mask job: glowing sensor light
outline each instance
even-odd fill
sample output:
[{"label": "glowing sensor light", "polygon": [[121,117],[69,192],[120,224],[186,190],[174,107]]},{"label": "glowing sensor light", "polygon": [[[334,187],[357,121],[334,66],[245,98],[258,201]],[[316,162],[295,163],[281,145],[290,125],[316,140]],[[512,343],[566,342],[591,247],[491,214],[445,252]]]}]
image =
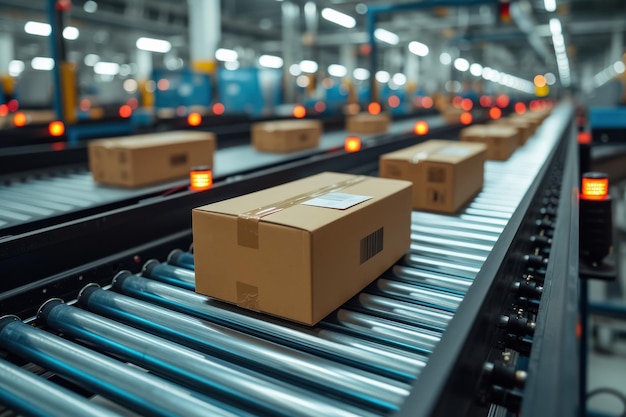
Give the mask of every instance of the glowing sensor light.
[{"label": "glowing sensor light", "polygon": [[212,106],[212,110],[215,115],[220,115],[224,114],[225,110],[225,106],[221,103],[216,103]]},{"label": "glowing sensor light", "polygon": [[65,127],[63,122],[61,121],[53,121],[52,123],[51,121],[48,127],[48,131],[51,136],[56,137],[62,136],[65,132]]},{"label": "glowing sensor light", "polygon": [[500,108],[496,107],[492,107],[489,111],[489,115],[491,119],[497,120],[498,119],[502,116],[502,112]]},{"label": "glowing sensor light", "polygon": [[582,179],[582,193],[581,198],[588,200],[603,200],[607,198],[608,194],[608,190],[609,186],[607,177],[596,173],[587,173]]},{"label": "glowing sensor light", "polygon": [[414,126],[414,133],[419,136],[422,136],[427,134],[429,130],[428,122],[424,121],[417,121]]},{"label": "glowing sensor light", "polygon": [[14,126],[18,127],[22,127],[26,125],[27,121],[27,119],[26,115],[22,112],[19,112],[14,114],[13,120]]},{"label": "glowing sensor light", "polygon": [[296,105],[293,110],[293,116],[296,118],[304,118],[306,115],[306,109],[304,106],[300,105]]},{"label": "glowing sensor light", "polygon": [[379,103],[375,102],[371,102],[368,106],[368,112],[373,115],[377,115],[380,114],[381,110],[381,106]]},{"label": "glowing sensor light", "polygon": [[190,126],[199,126],[202,122],[202,117],[199,113],[195,112],[193,112],[188,115],[187,120],[187,121]]},{"label": "glowing sensor light", "polygon": [[468,112],[465,112],[461,114],[460,118],[460,122],[465,125],[468,125],[472,123],[473,119],[473,118],[472,114]]},{"label": "glowing sensor light", "polygon": [[119,113],[120,117],[125,118],[130,118],[132,114],[132,108],[128,105],[125,104],[125,105],[120,106],[119,111]]},{"label": "glowing sensor light", "polygon": [[359,137],[354,136],[350,136],[345,139],[344,147],[345,151],[352,153],[355,152],[359,151],[361,148],[361,141]]},{"label": "glowing sensor light", "polygon": [[190,189],[194,191],[201,191],[209,189],[212,187],[213,180],[212,177],[212,170],[207,166],[202,166],[198,167],[193,167],[190,171]]}]

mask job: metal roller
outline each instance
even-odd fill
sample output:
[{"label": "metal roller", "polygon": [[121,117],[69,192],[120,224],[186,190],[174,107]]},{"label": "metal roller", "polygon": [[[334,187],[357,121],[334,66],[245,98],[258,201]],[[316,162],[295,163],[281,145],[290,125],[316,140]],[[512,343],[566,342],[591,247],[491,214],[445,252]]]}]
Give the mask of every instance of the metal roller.
[{"label": "metal roller", "polygon": [[[115,355],[173,381],[204,393],[210,393],[250,411],[279,416],[353,416],[374,415],[363,410],[264,376],[252,371],[204,355],[199,352],[165,340],[147,333],[62,303],[57,300],[46,303],[39,315],[46,325],[70,337],[91,343],[96,348]],[[398,406],[390,401],[399,402],[409,393],[406,389],[398,389],[395,396],[389,392],[388,402],[378,404],[379,409],[390,411]]]},{"label": "metal roller", "polygon": [[142,271],[142,275],[154,279],[190,290],[195,290],[195,276],[194,272],[186,268],[179,267],[161,263],[156,260],[149,260],[144,264]]},{"label": "metal roller", "polygon": [[416,268],[462,277],[473,279],[480,270],[480,266],[464,265],[460,263],[452,261],[439,260],[424,256],[420,256],[408,253],[410,254],[405,255],[403,259],[404,264]]},{"label": "metal roller", "polygon": [[451,312],[455,312],[462,301],[463,297],[459,295],[430,288],[419,287],[404,283],[382,278],[378,278],[370,288],[374,288],[382,294],[393,297],[397,297],[401,299],[436,308]]},{"label": "metal roller", "polygon": [[89,286],[81,293],[79,304],[98,314],[117,320],[173,341],[230,361],[254,370],[278,377],[281,380],[289,381],[308,386],[316,390],[327,392],[336,397],[342,397],[374,407],[394,399],[397,403],[403,398],[397,394],[406,392],[408,385],[293,349],[262,340],[236,331],[122,295],[109,291],[105,291],[94,286]]},{"label": "metal roller", "polygon": [[410,247],[410,253],[423,256],[457,262],[457,263],[461,262],[468,266],[478,266],[479,269],[486,259],[486,255],[479,255],[441,248],[439,248],[424,244],[418,244],[412,243]]},{"label": "metal roller", "polygon": [[430,235],[438,237],[447,237],[452,239],[468,241],[473,243],[478,242],[485,244],[494,243],[497,241],[497,235],[486,234],[473,232],[467,232],[456,230],[451,230],[428,226],[418,225],[413,224],[411,227],[411,232],[413,233],[425,235]]},{"label": "metal roller", "polygon": [[391,268],[390,272],[386,273],[384,277],[402,281],[415,285],[442,290],[452,291],[465,294],[472,284],[473,280],[465,278],[456,277],[448,275],[435,273],[427,271],[422,271],[414,268],[396,265]]},{"label": "metal roller", "polygon": [[464,230],[473,230],[481,233],[499,235],[502,231],[504,227],[492,226],[487,226],[484,224],[479,222],[465,221],[453,216],[444,215],[415,211],[412,212],[411,220],[412,224],[420,224],[428,226],[432,226],[436,225],[448,228]]},{"label": "metal roller", "polygon": [[235,412],[232,408],[137,369],[78,345],[23,323],[15,317],[6,317],[0,320],[0,346],[10,352],[80,384],[91,391],[98,393],[140,414],[168,417],[177,416],[223,416],[233,417],[241,414],[241,409]]},{"label": "metal roller", "polygon": [[[129,273],[122,273],[117,276],[113,283],[113,288],[121,293],[219,324],[265,339],[354,366],[361,369],[398,379],[411,380],[425,365],[425,357],[376,344],[356,340],[352,337],[343,337],[339,343],[332,337],[334,332],[322,331],[267,318],[256,318],[254,313],[245,311],[232,311],[229,306],[202,295],[144,278],[134,276]],[[370,346],[370,350],[356,349],[353,344],[358,342]]]},{"label": "metal roller", "polygon": [[472,253],[487,256],[493,248],[493,245],[471,243],[466,241],[458,241],[448,238],[440,238],[432,236],[424,236],[416,234],[411,234],[411,243],[414,244],[429,245],[435,247],[441,247],[463,252],[464,253]]},{"label": "metal roller", "polygon": [[192,270],[195,270],[194,257],[193,253],[184,252],[179,249],[175,249],[168,255],[167,262],[170,264]]},{"label": "metal roller", "polygon": [[83,417],[87,416],[100,417],[121,417],[121,415],[106,409],[73,392],[51,382],[9,362],[0,359],[0,403],[9,407],[20,414],[27,416],[72,417]]}]

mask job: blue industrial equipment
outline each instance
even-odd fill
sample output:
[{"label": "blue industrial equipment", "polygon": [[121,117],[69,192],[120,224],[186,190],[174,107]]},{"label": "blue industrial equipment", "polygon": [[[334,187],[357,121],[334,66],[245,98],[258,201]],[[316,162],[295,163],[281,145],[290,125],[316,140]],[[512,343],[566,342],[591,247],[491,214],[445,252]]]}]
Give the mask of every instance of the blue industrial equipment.
[{"label": "blue industrial equipment", "polygon": [[211,103],[211,96],[212,92],[210,75],[198,73],[187,69],[176,71],[172,71],[160,69],[155,69],[153,72],[153,79],[158,84],[154,94],[155,102],[155,108],[159,109],[166,108],[170,108],[197,106],[209,107]]}]

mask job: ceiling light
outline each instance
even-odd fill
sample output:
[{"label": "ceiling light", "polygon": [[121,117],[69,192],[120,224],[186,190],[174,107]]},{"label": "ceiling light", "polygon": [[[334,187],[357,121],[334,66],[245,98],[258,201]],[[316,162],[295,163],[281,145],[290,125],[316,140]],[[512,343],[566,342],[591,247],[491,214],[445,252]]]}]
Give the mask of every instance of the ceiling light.
[{"label": "ceiling light", "polygon": [[92,0],[87,0],[89,1],[86,1],[83,7],[83,10],[87,13],[95,13],[97,10],[98,6],[96,2]]},{"label": "ceiling light", "polygon": [[399,36],[394,33],[384,29],[380,28],[379,28],[374,31],[374,37],[379,40],[386,43],[393,45],[395,45],[399,43]]},{"label": "ceiling light", "polygon": [[65,27],[62,34],[63,34],[63,38],[67,39],[68,40],[74,40],[78,39],[79,35],[79,31],[76,27],[70,26],[66,26],[68,27]]},{"label": "ceiling light", "polygon": [[381,83],[386,83],[390,80],[391,76],[390,76],[389,72],[385,71],[377,71],[375,75],[376,80]]},{"label": "ceiling light", "polygon": [[463,58],[458,58],[454,61],[454,65],[456,69],[463,72],[468,70],[470,66],[469,61]]},{"label": "ceiling light", "polygon": [[407,80],[407,78],[404,74],[400,73],[397,73],[393,75],[392,80],[393,83],[398,86],[402,86],[406,84]]},{"label": "ceiling light", "polygon": [[53,59],[48,57],[36,57],[31,60],[31,67],[36,70],[51,70],[53,69],[55,64]]},{"label": "ceiling light", "polygon": [[473,63],[470,67],[470,73],[475,76],[481,76],[483,68],[482,65],[481,65],[477,63]]},{"label": "ceiling light", "polygon": [[556,78],[554,74],[550,72],[549,72],[544,75],[544,76],[546,80],[546,84],[550,86],[555,84],[556,80]]},{"label": "ceiling light", "polygon": [[556,11],[556,1],[554,0],[544,0],[544,6],[547,12],[552,12]]},{"label": "ceiling light", "polygon": [[347,74],[347,69],[344,65],[333,64],[328,67],[328,71],[329,75],[337,77],[345,77]]},{"label": "ceiling light", "polygon": [[562,32],[562,27],[560,22],[559,19],[555,18],[551,18],[549,22],[549,24],[550,30],[553,35],[561,34]]},{"label": "ceiling light", "polygon": [[275,68],[277,69],[282,67],[283,65],[283,60],[281,57],[270,55],[261,55],[258,60],[259,64],[260,65],[267,68]]},{"label": "ceiling light", "polygon": [[9,62],[8,69],[9,75],[15,77],[19,76],[24,70],[25,68],[25,64],[23,61],[19,60],[13,60]]},{"label": "ceiling light", "polygon": [[234,50],[222,48],[220,48],[216,50],[215,55],[216,59],[224,62],[237,61],[238,57],[238,53]]},{"label": "ceiling light", "polygon": [[100,56],[95,54],[88,54],[84,57],[84,61],[85,65],[89,66],[93,66],[100,61]]},{"label": "ceiling light", "polygon": [[100,61],[94,65],[94,73],[101,75],[118,75],[120,67],[119,64],[111,62],[104,62]]},{"label": "ceiling light", "polygon": [[614,71],[618,74],[620,74],[624,73],[626,69],[624,64],[622,61],[618,61],[614,63],[613,67]]},{"label": "ceiling light", "polygon": [[440,55],[440,61],[443,65],[447,65],[451,64],[452,60],[451,55],[445,52]]},{"label": "ceiling light", "polygon": [[302,72],[309,73],[315,73],[318,69],[318,65],[315,61],[307,60],[302,60],[299,65]]},{"label": "ceiling light", "polygon": [[42,36],[49,36],[51,32],[51,27],[49,24],[45,23],[32,21],[28,21],[24,27],[24,31],[29,34],[33,35]]},{"label": "ceiling light", "polygon": [[321,10],[321,15],[324,19],[336,24],[342,26],[346,28],[354,28],[356,25],[356,21],[353,17],[330,8],[325,8]]},{"label": "ceiling light", "polygon": [[136,46],[138,49],[152,52],[163,53],[169,52],[171,49],[171,44],[169,41],[158,39],[144,37],[140,37],[136,42]]},{"label": "ceiling light", "polygon": [[362,68],[356,68],[353,72],[353,76],[356,80],[363,81],[369,79],[370,75],[370,74],[369,70]]},{"label": "ceiling light", "polygon": [[235,61],[226,61],[224,64],[225,69],[230,70],[235,70],[239,68],[240,66],[239,61]]},{"label": "ceiling light", "polygon": [[420,42],[414,41],[413,41],[409,43],[408,47],[409,51],[416,55],[424,57],[424,56],[428,55],[429,51],[429,50],[428,46]]}]

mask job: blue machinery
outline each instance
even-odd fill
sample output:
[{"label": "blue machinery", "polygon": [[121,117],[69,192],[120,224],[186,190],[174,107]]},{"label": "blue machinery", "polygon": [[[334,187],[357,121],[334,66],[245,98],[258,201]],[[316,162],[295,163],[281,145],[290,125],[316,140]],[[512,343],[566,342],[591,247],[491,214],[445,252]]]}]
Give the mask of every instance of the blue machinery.
[{"label": "blue machinery", "polygon": [[[568,349],[576,349],[574,317],[565,306],[576,308],[576,268],[571,245],[574,214],[569,197],[576,182],[575,148],[571,142],[571,107],[558,107],[542,129],[506,163],[487,163],[484,190],[456,216],[413,212],[411,251],[380,278],[314,328],[297,325],[233,307],[194,293],[193,254],[175,250],[166,262],[150,261],[141,269],[143,259],[164,259],[171,250],[189,245],[188,213],[191,207],[324,170],[335,170],[371,174],[379,155],[415,142],[415,137],[385,138],[355,154],[328,155],[226,181],[203,193],[186,193],[157,201],[147,201],[128,208],[0,241],[0,268],[6,275],[26,278],[0,282],[0,314],[17,314],[25,320],[41,306],[35,328],[10,315],[0,320],[0,347],[14,357],[37,365],[123,407],[145,415],[385,415],[412,416],[487,415],[498,403],[527,417],[542,415],[573,415],[577,383]],[[1,361],[0,366],[12,372],[0,374],[0,401],[20,411],[54,413],[55,400],[69,398],[83,414],[107,414],[92,402],[74,398],[65,388]],[[28,380],[34,377],[41,389],[36,401],[28,401]],[[38,275],[31,259],[45,259],[51,275]],[[16,379],[26,389],[21,396],[4,394]],[[61,408],[56,415],[73,415]]]}]

